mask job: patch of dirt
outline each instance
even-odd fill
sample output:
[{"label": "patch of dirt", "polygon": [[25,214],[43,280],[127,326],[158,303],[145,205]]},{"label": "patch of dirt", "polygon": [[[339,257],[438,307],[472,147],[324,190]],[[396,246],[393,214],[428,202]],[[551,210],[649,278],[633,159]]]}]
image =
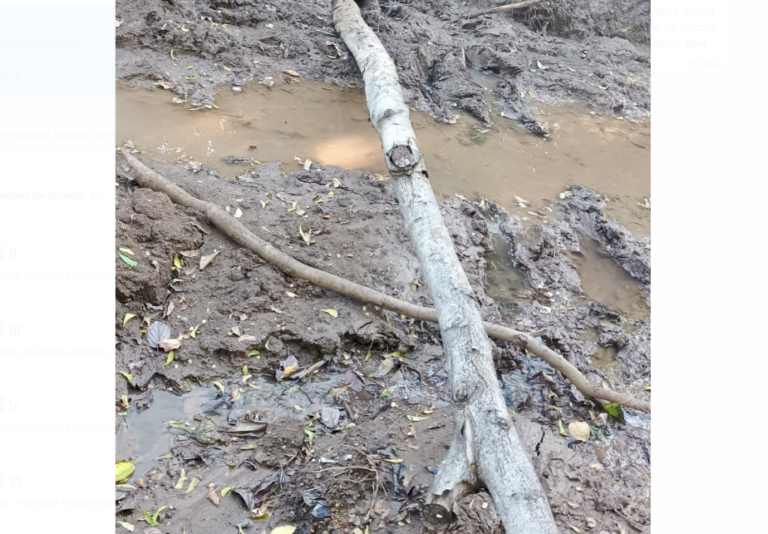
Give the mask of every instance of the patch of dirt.
[{"label": "patch of dirt", "polygon": [[[343,531],[368,526],[373,530],[433,531],[418,515],[422,499],[451,440],[452,419],[437,325],[415,322],[292,279],[231,242],[195,211],[173,205],[165,196],[138,188],[127,165],[117,160],[117,244],[134,252],[135,268],[117,259],[116,346],[117,370],[131,372],[132,382],[117,374],[116,401],[119,436],[131,436],[121,398],[125,394],[132,413],[152,407],[158,389],[184,396],[203,385],[217,397],[214,404],[183,423],[190,427],[165,430],[174,434],[170,455],[154,459],[141,487],[118,491],[118,520],[136,523],[143,510],[173,505],[161,514],[164,532],[219,532],[251,521],[246,504],[269,511],[266,528],[296,523],[303,532]],[[283,176],[279,164],[262,165],[235,183],[219,180],[192,163],[163,164],[146,162],[192,194],[242,213],[241,221],[279,248],[305,262],[418,304],[430,305],[416,258],[405,235],[390,184],[368,173],[318,166]],[[646,418],[627,412],[627,424],[612,421],[543,363],[504,343],[494,342],[494,356],[505,397],[542,480],[559,525],[589,529],[592,519],[607,529],[649,528],[649,435]],[[485,319],[530,331],[544,331],[543,339],[596,381],[606,380],[615,388],[648,383],[650,326],[618,315],[595,302],[559,309],[544,297],[552,289],[576,296],[579,276],[534,289],[509,312],[502,312],[485,289],[486,257],[493,245],[486,216],[505,216],[498,206],[473,204],[457,196],[442,202],[444,217]],[[466,497],[459,508],[459,532],[503,532],[489,494]],[[174,337],[197,327],[195,337],[186,338],[168,366],[165,352],[150,349],[142,332],[146,320],[166,322]],[[273,380],[276,369],[291,355],[303,370],[322,358],[329,361],[310,381]],[[596,435],[588,444],[558,435],[558,423],[590,420]],[[622,371],[594,369],[589,362],[598,346],[617,346]],[[560,268],[531,253],[526,271],[534,281],[537,270]],[[182,471],[201,480],[195,490],[175,489]],[[237,424],[266,421],[267,431],[239,435]],[[216,506],[206,497],[210,483],[218,490],[236,488]],[[339,426],[328,428],[320,419],[328,408],[336,411]],[[536,225],[524,231],[548,241],[550,233]],[[200,258],[217,250],[220,254],[202,271]],[[299,224],[316,241],[308,247],[299,235]],[[561,233],[575,228],[563,217],[558,223]],[[387,359],[397,362],[382,376],[378,374]],[[593,342],[584,337],[591,330],[599,335]],[[320,310],[337,309],[337,319]],[[138,316],[123,326],[126,313]],[[501,228],[514,227],[508,216]],[[412,423],[406,415],[424,417]]]},{"label": "patch of dirt", "polygon": [[[501,106],[501,116],[519,121],[535,133],[547,134],[550,127],[537,119],[537,103],[557,104],[577,103],[601,113],[630,117],[646,116],[650,109],[650,59],[632,43],[648,43],[650,3],[624,0],[577,2],[571,1],[540,4],[511,14],[493,15],[467,20],[462,15],[488,3],[481,2],[467,6],[456,0],[407,2],[376,0],[363,9],[364,18],[375,31],[395,61],[406,99],[441,122],[455,122],[454,108],[458,106],[488,124],[498,112],[493,106]],[[240,86],[250,83],[269,83],[270,76],[301,84],[301,79],[283,73],[289,69],[308,79],[363,87],[363,81],[352,56],[334,32],[328,0],[260,2],[256,0],[190,1],[135,0],[117,2],[117,78],[149,89],[162,82],[169,82],[175,95],[197,108],[213,105],[216,85],[224,83]],[[470,75],[469,68],[498,76],[501,81],[491,95]]]}]

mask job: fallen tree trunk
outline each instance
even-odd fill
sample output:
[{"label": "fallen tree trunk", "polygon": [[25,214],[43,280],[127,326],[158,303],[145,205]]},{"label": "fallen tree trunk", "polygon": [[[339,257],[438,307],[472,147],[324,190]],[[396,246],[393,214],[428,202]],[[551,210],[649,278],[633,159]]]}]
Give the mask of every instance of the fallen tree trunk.
[{"label": "fallen tree trunk", "polygon": [[[136,180],[143,187],[164,193],[176,204],[199,210],[218,228],[235,242],[257,254],[263,259],[287,274],[341,294],[422,321],[439,322],[435,310],[410,303],[384,294],[356,283],[304,264],[279,250],[252,232],[226,212],[214,204],[195,198],[141,162],[127,151],[122,154],[137,173]],[[650,412],[650,403],[621,392],[598,387],[590,383],[582,373],[562,356],[528,334],[504,326],[483,322],[486,333],[493,338],[512,343],[545,361],[575,385],[585,397],[605,400],[645,412]]]},{"label": "fallen tree trunk", "polygon": [[490,14],[510,11],[523,8],[532,5],[546,1],[552,1],[550,0],[527,0],[522,2],[500,6],[485,10],[473,12],[465,16],[465,18],[470,19],[476,18],[485,15]]},{"label": "fallen tree trunk", "polygon": [[454,439],[429,491],[423,513],[425,519],[438,523],[446,523],[455,520],[454,508],[463,495],[481,486],[488,487],[508,534],[555,534],[557,528],[542,487],[510,419],[496,375],[491,352],[491,344],[485,332],[473,291],[455,253],[453,242],[444,224],[411,123],[394,63],[377,37],[362,19],[358,5],[352,0],[333,0],[333,18],[336,29],[353,55],[363,75],[367,103],[372,124],[380,136],[385,157],[405,226],[420,262],[438,316],[455,413]]}]

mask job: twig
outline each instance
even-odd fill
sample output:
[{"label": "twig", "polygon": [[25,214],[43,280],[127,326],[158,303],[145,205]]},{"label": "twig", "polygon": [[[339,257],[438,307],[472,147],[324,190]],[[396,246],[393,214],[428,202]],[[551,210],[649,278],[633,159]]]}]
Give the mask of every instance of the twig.
[{"label": "twig", "polygon": [[[194,197],[155,171],[148,167],[127,151],[123,150],[123,155],[136,172],[136,180],[143,187],[165,193],[174,203],[201,211],[211,223],[237,243],[253,252],[288,275],[301,279],[343,295],[365,302],[423,321],[438,322],[435,310],[406,302],[321,270],[308,266],[280,251],[259,237],[222,209],[211,203]],[[495,324],[482,322],[486,332],[490,337],[509,342],[526,350],[545,361],[571,381],[585,396],[605,400],[645,412],[651,412],[650,402],[635,398],[628,394],[595,386],[573,365],[562,356],[528,334]]]},{"label": "twig", "polygon": [[301,372],[296,375],[296,379],[301,380],[307,377],[315,371],[327,363],[327,360],[324,359],[317,362],[308,368]]},{"label": "twig", "polygon": [[511,11],[515,9],[520,9],[535,4],[551,0],[526,0],[526,1],[500,6],[485,10],[473,12],[465,16],[465,18],[470,19],[476,18],[484,15],[503,12]]}]

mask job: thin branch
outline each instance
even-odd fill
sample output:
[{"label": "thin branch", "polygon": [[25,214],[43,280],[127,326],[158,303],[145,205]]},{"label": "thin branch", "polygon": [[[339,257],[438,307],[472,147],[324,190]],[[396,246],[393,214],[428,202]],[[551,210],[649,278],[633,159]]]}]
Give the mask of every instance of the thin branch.
[{"label": "thin branch", "polygon": [[549,0],[526,0],[526,1],[500,6],[485,10],[473,12],[465,16],[465,18],[470,19],[476,18],[485,15],[489,14],[505,12],[523,8],[532,5],[546,1],[551,1]]}]

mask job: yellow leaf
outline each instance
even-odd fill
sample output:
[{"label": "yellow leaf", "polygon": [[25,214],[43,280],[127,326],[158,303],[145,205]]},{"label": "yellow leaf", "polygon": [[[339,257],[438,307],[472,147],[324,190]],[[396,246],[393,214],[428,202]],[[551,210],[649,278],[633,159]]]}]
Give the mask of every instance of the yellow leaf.
[{"label": "yellow leaf", "polygon": [[584,422],[573,422],[568,425],[568,430],[573,437],[578,441],[582,442],[586,442],[590,440],[591,431],[588,423]]},{"label": "yellow leaf", "polygon": [[129,382],[133,382],[133,377],[131,373],[120,371],[120,372]]},{"label": "yellow leaf", "polygon": [[334,309],[323,309],[322,312],[324,312],[333,317],[336,318],[338,317],[338,312]]},{"label": "yellow leaf", "polygon": [[221,382],[216,381],[212,383],[214,384],[213,385],[219,389],[223,394],[225,390],[224,386],[220,383]]},{"label": "yellow leaf", "polygon": [[131,462],[126,461],[122,462],[116,462],[116,483],[124,481],[134,473],[136,466]]},{"label": "yellow leaf", "polygon": [[271,534],[292,534],[296,530],[296,526],[288,525],[283,525],[285,526],[281,526],[277,527],[271,531]]},{"label": "yellow leaf", "polygon": [[242,212],[240,208],[237,208],[234,215],[235,218],[239,218],[242,217]]},{"label": "yellow leaf", "polygon": [[408,420],[409,420],[413,422],[418,422],[427,419],[427,417],[423,417],[415,415],[407,415]]},{"label": "yellow leaf", "polygon": [[164,366],[168,366],[174,359],[175,353],[174,351],[170,351],[167,358],[165,363]]},{"label": "yellow leaf", "polygon": [[403,462],[403,459],[384,459],[386,462],[394,464],[399,464]]},{"label": "yellow leaf", "polygon": [[130,523],[126,522],[118,522],[120,525],[130,532],[133,532],[134,530],[134,525]]},{"label": "yellow leaf", "polygon": [[123,321],[123,326],[125,326],[127,322],[136,317],[136,315],[135,314],[127,313],[124,318]]},{"label": "yellow leaf", "polygon": [[134,254],[130,249],[126,248],[119,248],[119,251],[133,256]]},{"label": "yellow leaf", "polygon": [[194,490],[196,486],[200,481],[199,477],[194,477],[191,481],[187,490],[185,493],[189,493]]},{"label": "yellow leaf", "polygon": [[232,489],[232,487],[226,487],[222,489],[220,493],[222,497],[225,497]]}]

